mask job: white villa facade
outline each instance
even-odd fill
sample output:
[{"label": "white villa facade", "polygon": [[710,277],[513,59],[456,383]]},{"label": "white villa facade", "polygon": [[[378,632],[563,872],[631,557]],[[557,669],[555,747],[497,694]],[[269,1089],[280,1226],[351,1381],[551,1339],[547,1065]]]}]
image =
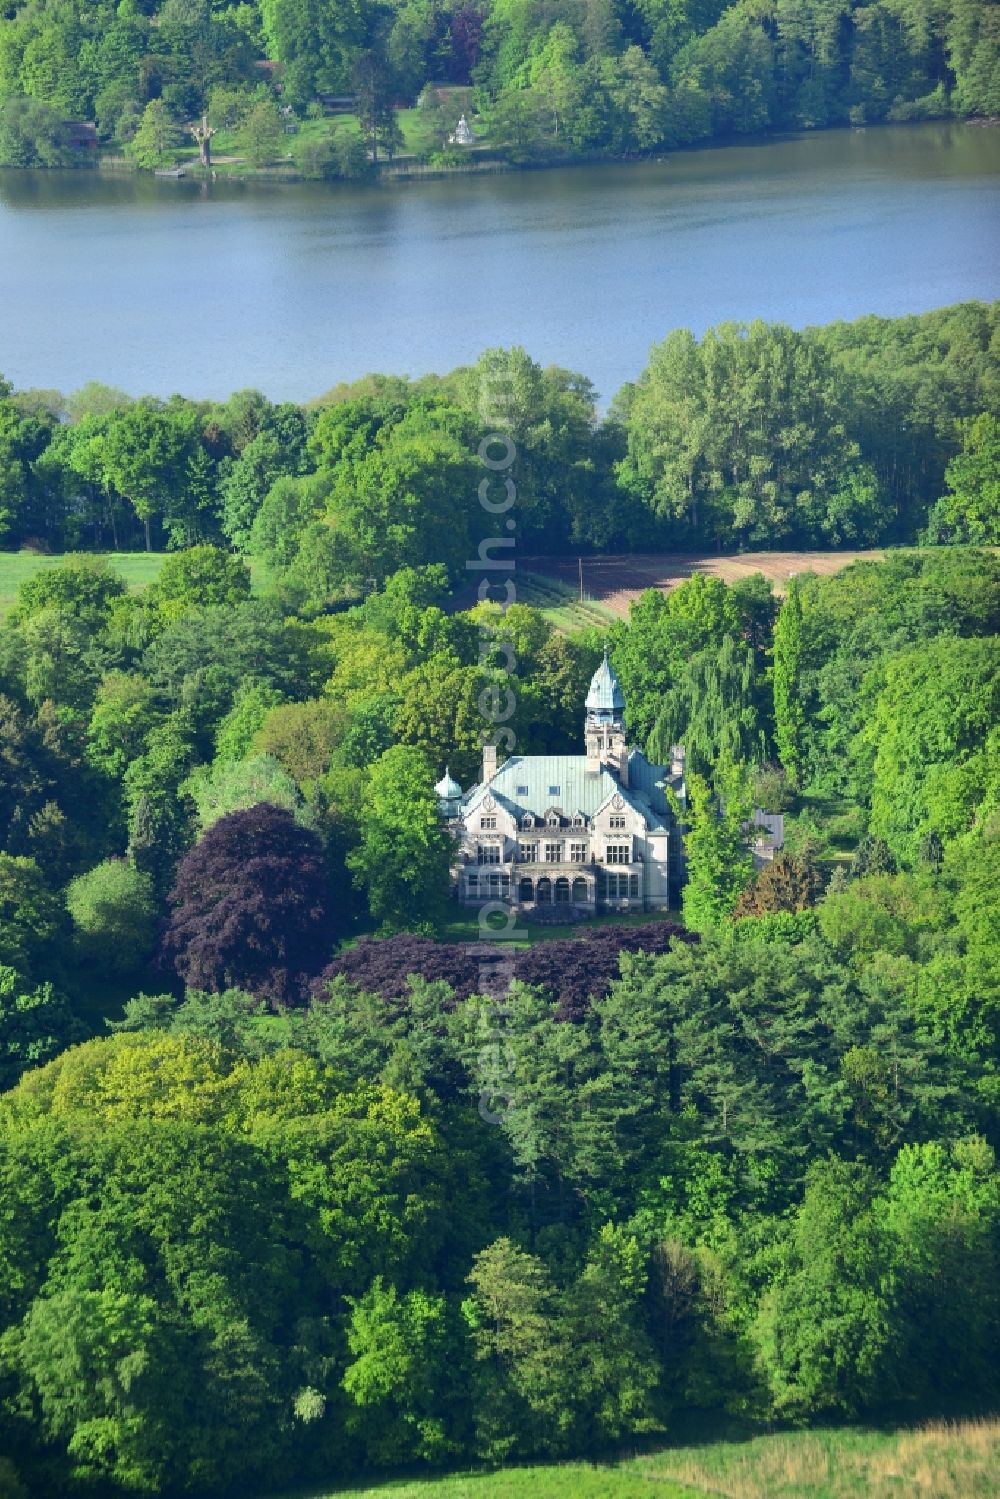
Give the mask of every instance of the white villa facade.
[{"label": "white villa facade", "polygon": [[558,916],[669,909],[682,881],[683,840],[667,789],[684,808],[684,750],[675,748],[669,768],[652,764],[639,749],[627,747],[622,688],[605,654],[587,692],[584,728],[585,754],[574,756],[512,756],[498,767],[495,746],[485,745],[481,782],[466,792],[447,772],[436,787],[440,810],[456,835],[458,853],[453,872],[455,894],[462,905],[475,906],[497,899],[529,914]]}]

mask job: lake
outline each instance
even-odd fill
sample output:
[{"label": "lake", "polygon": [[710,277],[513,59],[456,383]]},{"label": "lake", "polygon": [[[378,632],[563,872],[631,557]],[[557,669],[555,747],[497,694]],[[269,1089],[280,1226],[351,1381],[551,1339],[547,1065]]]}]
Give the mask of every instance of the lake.
[{"label": "lake", "polygon": [[522,343],[536,359],[582,371],[595,382],[603,403],[642,369],[650,344],[678,325],[700,332],[721,319],[779,318],[797,326],[862,315],[911,313],[965,299],[1000,296],[1000,128],[926,124],[842,131],[674,155],[661,161],[369,185],[199,183],[86,172],[0,172],[0,370],[17,385],[73,389],[92,378],[141,392],[217,397],[253,384],[275,398],[310,399],[335,383],[375,370],[416,374],[471,361],[487,345]]}]

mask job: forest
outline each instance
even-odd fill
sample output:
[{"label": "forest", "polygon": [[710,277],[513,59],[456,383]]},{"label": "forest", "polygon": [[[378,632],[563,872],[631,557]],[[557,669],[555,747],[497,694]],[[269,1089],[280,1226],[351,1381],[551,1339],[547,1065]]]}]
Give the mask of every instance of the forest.
[{"label": "forest", "polygon": [[[0,1453],[0,1493],[245,1494],[397,1471],[595,1454],[669,1434],[694,1415],[765,1424],[969,1414],[997,1408],[1000,1374],[1000,563],[997,551],[996,309],[973,305],[895,322],[873,319],[800,334],[760,325],[670,336],[601,422],[584,379],[500,349],[450,376],[413,382],[374,376],[302,410],[245,391],[220,404],[5,390],[0,412],[7,545],[168,547],[154,581],[130,591],[109,558],[81,549],[24,578],[0,630]],[[488,379],[517,446],[519,545],[742,538],[856,535],[921,542],[827,576],[799,574],[781,599],[764,578],[693,577],[666,595],[650,590],[607,632],[633,739],[655,756],[679,741],[688,748],[687,882],[672,918],[482,946],[447,899],[451,847],[433,787],[445,764],[467,785],[481,760],[483,687],[515,684],[512,732],[522,753],[580,753],[583,699],[604,642],[594,629],[561,634],[531,605],[468,601],[457,586],[477,548],[478,387]],[[756,871],[746,841],[751,808],[784,813],[785,849]]]},{"label": "forest", "polygon": [[286,153],[296,121],[318,120],[332,101],[353,100],[353,116],[297,154],[306,176],[356,176],[404,144],[396,116],[399,105],[420,105],[419,138],[405,145],[426,158],[447,157],[457,118],[446,90],[456,89],[494,153],[514,163],[600,155],[622,157],[768,132],[1000,113],[1000,19],[991,0],[946,0],[930,7],[917,0],[735,0],[433,0],[239,0],[100,0],[85,9],[62,0],[7,0],[0,13],[0,164],[29,167],[82,164],[93,159],[68,127],[71,122],[94,122],[98,145],[147,167],[162,164],[203,114],[213,130],[230,130],[244,159],[262,165]]}]

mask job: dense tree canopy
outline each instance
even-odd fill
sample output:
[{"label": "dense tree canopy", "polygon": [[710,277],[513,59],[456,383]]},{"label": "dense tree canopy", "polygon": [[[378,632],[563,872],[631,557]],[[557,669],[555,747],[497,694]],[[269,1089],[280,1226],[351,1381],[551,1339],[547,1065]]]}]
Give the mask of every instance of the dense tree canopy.
[{"label": "dense tree canopy", "polygon": [[283,153],[284,126],[264,77],[280,82],[282,101],[302,116],[332,96],[354,95],[359,129],[334,132],[324,158],[305,148],[300,161],[305,170],[352,175],[351,145],[390,156],[400,142],[394,105],[420,100],[425,151],[441,150],[458,117],[441,106],[438,88],[459,86],[462,101],[474,101],[491,144],[517,162],[596,152],[624,156],[765,131],[997,113],[997,29],[988,0],[953,0],[933,10],[881,0],[869,7],[733,3],[667,4],[665,0],[536,6],[523,0],[436,0],[431,6],[398,0],[363,7],[354,0],[263,0],[206,7],[165,0],[126,10],[103,0],[83,14],[62,3],[15,5],[0,29],[0,162],[20,167],[78,163],[66,121],[95,120],[100,143],[126,148],[142,166],[159,166],[187,124],[207,113],[214,129],[232,129],[250,162],[266,163]]},{"label": "dense tree canopy", "polygon": [[[31,1492],[230,1492],[349,1483],[378,1468],[591,1453],[672,1428],[684,1412],[739,1412],[744,1422],[994,1406],[997,1397],[1000,1039],[999,561],[988,549],[924,544],[822,576],[800,571],[781,596],[759,575],[730,585],[699,572],[669,592],[647,591],[607,631],[634,741],[661,763],[686,746],[683,861],[673,912],[557,933],[520,925],[491,941],[448,897],[453,849],[433,785],[447,764],[467,787],[480,775],[485,690],[516,685],[511,731],[522,753],[581,753],[581,707],[603,643],[587,609],[479,602],[464,564],[488,538],[477,491],[483,402],[523,454],[524,537],[557,548],[736,539],[761,517],[781,535],[821,543],[853,512],[866,539],[966,539],[989,513],[996,309],[973,306],[894,323],[873,319],[804,334],[755,327],[684,340],[601,422],[586,381],[509,349],[439,379],[371,377],[304,412],[243,390],[224,403],[142,403],[93,387],[71,401],[0,394],[5,540],[92,547],[172,543],[138,588],[93,556],[15,558],[25,579],[0,630],[0,1089],[0,1443]],[[537,65],[550,125],[575,130],[567,20]],[[659,512],[688,436],[700,519]],[[756,806],[784,817],[784,850],[750,849]],[[678,57],[700,39],[657,11],[657,49]],[[677,350],[690,362],[690,433],[678,424]],[[642,109],[660,107],[653,82],[631,58]],[[706,13],[688,29],[732,31]]]}]

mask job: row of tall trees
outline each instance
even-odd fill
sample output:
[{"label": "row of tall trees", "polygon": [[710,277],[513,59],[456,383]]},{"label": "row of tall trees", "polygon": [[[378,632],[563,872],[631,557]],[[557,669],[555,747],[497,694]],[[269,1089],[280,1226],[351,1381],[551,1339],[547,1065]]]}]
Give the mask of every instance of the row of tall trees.
[{"label": "row of tall trees", "polygon": [[998,541],[995,470],[1000,399],[996,360],[997,306],[971,303],[916,317],[860,320],[799,333],[781,324],[721,325],[699,340],[680,330],[655,347],[648,366],[600,419],[593,387],[582,375],[537,365],[523,349],[487,350],[474,365],[417,381],[378,375],[334,390],[307,410],[244,390],[223,403],[131,398],[110,388],[90,385],[74,396],[0,388],[0,543],[64,549],[120,549],[224,543],[266,565],[300,603],[315,611],[360,594],[399,568],[443,562],[454,578],[485,534],[486,515],[471,501],[481,477],[476,456],[484,398],[499,409],[518,451],[517,516],[522,547],[538,551],[809,545],[828,546],[930,541]]}]

